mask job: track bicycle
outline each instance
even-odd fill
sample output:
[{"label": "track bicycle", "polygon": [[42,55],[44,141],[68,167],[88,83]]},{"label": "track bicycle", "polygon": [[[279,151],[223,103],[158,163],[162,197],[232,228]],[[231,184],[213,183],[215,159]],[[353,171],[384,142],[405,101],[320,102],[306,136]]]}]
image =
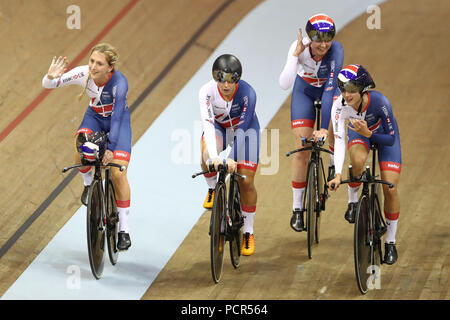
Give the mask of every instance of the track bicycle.
[{"label": "track bicycle", "polygon": [[[228,174],[228,164],[218,165],[218,180],[215,189],[215,193],[211,215],[209,232],[210,238],[210,257],[212,278],[215,283],[219,282],[222,275],[224,256],[224,248],[227,241],[229,242],[231,263],[235,269],[239,267],[241,255],[241,245],[243,234],[244,219],[241,210],[240,191],[239,189],[238,178],[245,179],[245,176],[235,172],[230,174],[228,196],[227,201],[227,193],[226,178]],[[192,178],[215,171],[214,165],[210,164],[208,170],[203,171],[192,175]]]},{"label": "track bicycle", "polygon": [[[320,152],[333,153],[332,151],[322,148],[325,141],[320,138],[317,142],[313,139],[308,139],[302,136],[302,147],[309,143],[312,145],[291,151],[286,154],[287,157],[294,153],[311,150],[311,154],[307,169],[305,192],[302,199],[303,207],[301,214],[306,210],[306,226],[307,234],[308,256],[311,260],[312,257],[312,252],[314,245],[319,243],[320,233],[320,227],[321,211],[325,211],[325,203],[328,197],[328,187],[326,183],[323,162]],[[316,129],[320,131],[320,120],[321,116],[320,112],[321,108],[321,99],[317,99],[313,102],[316,109]]]},{"label": "track bicycle", "polygon": [[[119,228],[119,220],[116,202],[115,189],[111,177],[110,167],[117,167],[120,171],[124,171],[126,167],[111,162],[103,167],[101,158],[99,154],[95,151],[95,162],[89,162],[82,160],[82,163],[67,167],[62,170],[63,173],[75,168],[82,167],[94,167],[94,173],[93,180],[88,189],[87,212],[86,226],[87,232],[87,244],[90,267],[93,275],[96,279],[100,279],[102,275],[104,267],[105,237],[107,244],[109,259],[113,266],[117,263],[119,251],[117,247],[117,243]],[[101,133],[102,137],[100,139],[101,143],[107,144],[107,134]],[[104,168],[104,184],[102,177],[102,168]]]},{"label": "track bicycle", "polygon": [[365,294],[379,284],[380,278],[379,279],[380,266],[383,262],[382,245],[382,238],[387,230],[386,224],[381,213],[379,185],[384,184],[391,188],[395,185],[387,181],[377,179],[376,170],[376,165],[377,145],[371,144],[372,156],[372,170],[368,165],[359,177],[354,177],[352,170],[352,166],[349,166],[349,179],[341,181],[341,184],[352,182],[357,183],[361,182],[363,186],[357,205],[354,229],[354,257],[355,273],[358,287],[361,293]]}]

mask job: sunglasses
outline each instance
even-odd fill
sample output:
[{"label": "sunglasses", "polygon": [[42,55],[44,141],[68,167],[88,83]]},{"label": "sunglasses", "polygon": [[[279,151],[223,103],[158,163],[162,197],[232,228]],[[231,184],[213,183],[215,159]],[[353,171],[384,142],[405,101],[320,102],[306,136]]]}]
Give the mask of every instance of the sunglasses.
[{"label": "sunglasses", "polygon": [[233,73],[228,73],[218,70],[213,72],[213,77],[215,80],[216,81],[221,82],[225,82],[234,83],[238,82],[240,78],[238,73],[237,72]]},{"label": "sunglasses", "polygon": [[354,93],[359,93],[360,91],[360,87],[353,82],[352,81],[342,82],[339,78],[338,80],[338,88],[339,88],[341,92]]},{"label": "sunglasses", "polygon": [[322,32],[317,30],[312,30],[309,34],[310,37],[312,41],[321,42],[325,41],[326,42],[331,42],[335,35],[335,32],[333,31]]}]

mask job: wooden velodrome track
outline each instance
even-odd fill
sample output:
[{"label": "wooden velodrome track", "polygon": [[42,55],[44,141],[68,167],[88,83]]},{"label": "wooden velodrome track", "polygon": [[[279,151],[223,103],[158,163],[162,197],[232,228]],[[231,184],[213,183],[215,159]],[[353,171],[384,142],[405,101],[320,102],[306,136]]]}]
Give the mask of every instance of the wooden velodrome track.
[{"label": "wooden velodrome track", "polygon": [[[450,62],[446,57],[450,44],[444,32],[450,28],[448,17],[450,5],[447,0],[436,0],[431,7],[418,0],[391,0],[381,5],[381,30],[369,30],[366,26],[367,15],[363,15],[338,32],[337,39],[345,48],[344,64],[359,63],[367,67],[375,78],[377,88],[390,100],[400,127],[403,161],[400,186],[401,212],[397,237],[399,260],[394,266],[381,266],[382,288],[361,296],[354,281],[352,238],[353,229],[343,218],[347,200],[346,188],[341,188],[329,200],[321,228],[321,244],[315,249],[313,260],[307,259],[306,234],[293,232],[288,225],[291,212],[290,161],[283,154],[294,146],[290,128],[290,100],[286,101],[267,128],[280,130],[280,169],[277,175],[257,175],[258,204],[255,222],[256,252],[254,256],[242,258],[241,266],[235,271],[226,256],[224,275],[220,284],[214,285],[210,277],[208,228],[209,213],[205,212],[146,293],[142,299],[450,299],[450,227],[448,184],[450,150],[448,124],[449,78]],[[44,202],[63,179],[61,168],[73,162],[73,135],[85,113],[86,101],[77,102],[78,87],[70,87],[47,94],[42,92],[41,81],[53,55],[67,55],[71,62],[96,36],[117,46],[121,55],[119,67],[129,80],[128,105],[140,102],[131,116],[134,144],[228,33],[261,0],[235,0],[211,21],[207,21],[212,13],[228,1],[193,0],[189,1],[97,1],[95,7],[87,0],[76,1],[82,11],[81,30],[67,30],[66,25],[66,3],[58,0],[21,2],[7,0],[0,3],[2,47],[0,54],[0,105],[2,112],[0,123],[0,158],[2,183],[0,187],[0,297],[7,290],[78,208],[82,181],[77,175],[47,207]],[[175,65],[171,61],[190,40],[194,38]],[[119,13],[124,13],[101,34],[101,30]],[[77,64],[86,64],[88,55],[84,52]],[[34,221],[27,220],[40,208],[44,208]],[[198,38],[194,35],[204,24],[204,31]]]}]

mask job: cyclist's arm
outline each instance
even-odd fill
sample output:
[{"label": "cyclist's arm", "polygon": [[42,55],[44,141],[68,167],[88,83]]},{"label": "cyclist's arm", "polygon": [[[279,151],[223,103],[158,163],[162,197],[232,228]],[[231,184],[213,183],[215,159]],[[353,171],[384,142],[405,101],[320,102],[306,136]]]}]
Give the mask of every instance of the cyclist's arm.
[{"label": "cyclist's arm", "polygon": [[297,39],[291,45],[288,53],[286,62],[284,68],[281,73],[279,78],[279,82],[280,86],[283,90],[288,90],[293,84],[295,80],[297,74],[299,62],[299,57],[303,55],[295,56],[293,54],[297,46]]},{"label": "cyclist's arm", "polygon": [[114,152],[117,144],[120,132],[120,126],[125,110],[128,108],[127,103],[128,83],[124,76],[114,85],[113,90],[113,112],[111,116],[111,124],[110,128],[109,139],[110,143],[108,143],[107,149]]},{"label": "cyclist's arm", "polygon": [[333,121],[332,122],[333,126],[334,140],[334,158],[335,170],[336,174],[342,174],[342,170],[345,159],[346,148],[345,135],[346,135],[345,128],[345,120],[346,118],[341,107],[339,111],[339,104],[341,104],[340,99],[337,99],[333,105],[331,113]]},{"label": "cyclist's arm", "polygon": [[248,94],[246,95],[242,98],[243,110],[241,114],[238,126],[238,128],[236,129],[240,129],[245,132],[251,124],[253,117],[255,113],[256,99],[256,94],[253,88],[249,87]]},{"label": "cyclist's arm", "polygon": [[394,118],[391,105],[389,103],[386,98],[384,105],[379,109],[379,115],[381,118],[381,125],[383,128],[383,133],[378,133],[374,132],[370,137],[371,141],[377,144],[381,145],[392,146],[395,142]]},{"label": "cyclist's arm", "polygon": [[212,105],[210,102],[210,98],[213,96],[208,91],[209,83],[208,83],[202,87],[199,92],[199,101],[201,118],[202,122],[203,132],[203,136],[210,158],[213,159],[218,157],[217,147],[216,142],[216,138],[214,122],[215,121],[214,116]]},{"label": "cyclist's arm", "polygon": [[[256,98],[256,94],[254,90],[249,85],[249,89],[247,93],[242,99],[241,103],[243,104],[243,110],[241,114],[239,123],[236,132],[234,139],[235,143],[233,145],[233,154],[237,154],[238,143],[236,143],[236,140],[241,139],[244,134],[244,140],[246,135],[250,134],[252,133],[247,132],[255,114]],[[252,138],[248,140],[253,141]]]},{"label": "cyclist's arm", "polygon": [[337,77],[342,67],[344,57],[344,53],[342,45],[338,42],[333,42],[332,50],[333,50],[330,62],[330,72],[327,81],[324,85],[324,90],[322,96],[322,111],[321,128],[328,130],[330,118],[331,110],[333,103],[333,97],[337,87]]},{"label": "cyclist's arm", "polygon": [[88,76],[88,65],[84,66],[80,66],[76,67],[65,73],[59,78],[50,79],[45,75],[42,80],[42,86],[45,88],[50,89],[67,86],[73,84],[81,86],[84,86]]}]

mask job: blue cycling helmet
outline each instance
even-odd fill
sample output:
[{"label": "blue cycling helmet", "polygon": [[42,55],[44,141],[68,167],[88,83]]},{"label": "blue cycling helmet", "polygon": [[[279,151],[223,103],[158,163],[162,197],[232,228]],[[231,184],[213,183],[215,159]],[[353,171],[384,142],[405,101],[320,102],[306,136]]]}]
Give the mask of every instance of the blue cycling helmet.
[{"label": "blue cycling helmet", "polygon": [[371,76],[367,70],[363,66],[354,64],[355,65],[349,65],[343,68],[339,73],[337,80],[338,86],[342,93],[344,91],[351,93],[355,93],[359,92],[361,94],[371,89],[375,88],[375,84]]},{"label": "blue cycling helmet", "polygon": [[325,41],[327,42],[332,41],[336,33],[336,29],[334,21],[326,14],[321,13],[313,16],[309,19],[306,25],[306,32],[311,41],[316,41],[318,42]]}]

